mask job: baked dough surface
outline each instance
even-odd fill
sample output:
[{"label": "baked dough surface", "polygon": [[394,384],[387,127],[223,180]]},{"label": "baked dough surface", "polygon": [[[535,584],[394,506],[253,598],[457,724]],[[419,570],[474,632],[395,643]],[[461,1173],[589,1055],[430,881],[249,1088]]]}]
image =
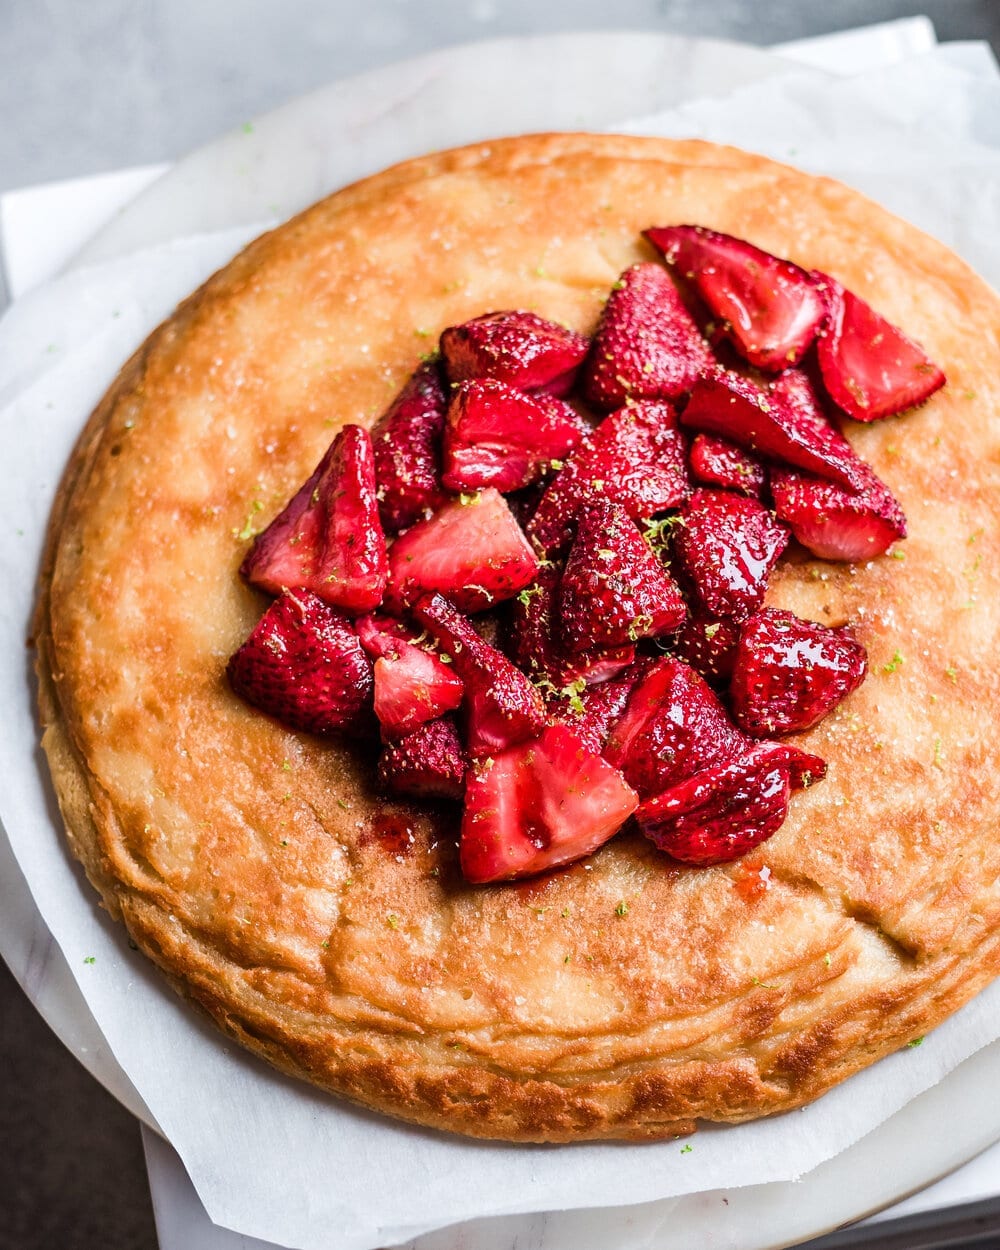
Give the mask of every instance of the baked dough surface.
[{"label": "baked dough surface", "polygon": [[[253,244],[179,308],[124,368],[81,436],[54,509],[36,620],[44,743],[72,847],[107,906],[151,958],[230,1035],[283,1069],[389,1114],[474,1136],[540,1141],[661,1136],[690,1131],[698,1118],[733,1122],[796,1107],[938,1023],[1000,972],[1000,638],[1000,303],[949,251],[845,187],[734,150],[693,142],[555,134],[505,140],[415,160],[341,191]],[[900,558],[851,567],[805,558],[783,564],[768,601],[830,624],[851,622],[870,652],[871,676],[839,710],[797,742],[830,762],[827,780],[794,797],[786,825],[745,862],[705,870],[675,865],[638,836],[620,835],[587,862],[537,882],[488,888],[464,886],[456,864],[457,813],[378,798],[370,759],[285,729],[231,695],[223,670],[266,606],[237,576],[248,518],[261,529],[309,473],[342,422],[372,423],[443,327],[493,309],[527,307],[588,332],[621,269],[648,253],[639,230],[683,221],[714,227],[837,277],[922,343],[950,381],[921,411],[848,434],[901,500],[911,527]]]}]

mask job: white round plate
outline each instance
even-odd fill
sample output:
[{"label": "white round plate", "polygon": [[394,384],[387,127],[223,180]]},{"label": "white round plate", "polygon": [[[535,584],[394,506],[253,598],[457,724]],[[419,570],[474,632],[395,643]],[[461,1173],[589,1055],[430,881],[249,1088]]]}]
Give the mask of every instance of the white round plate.
[{"label": "white round plate", "polygon": [[[121,212],[79,255],[73,265],[98,263],[171,238],[288,216],[336,187],[423,151],[530,130],[599,129],[775,74],[788,67],[781,58],[743,45],[657,34],[599,32],[500,40],[450,49],[350,78],[288,104],[186,157]],[[880,1209],[945,1175],[1000,1138],[996,1107],[981,1092],[1000,1085],[1000,1043],[982,1050],[856,1145],[792,1184],[773,1184],[710,1192],[629,1208],[490,1220],[425,1236],[413,1244],[423,1250],[448,1250],[475,1237],[476,1250],[501,1250],[530,1228],[546,1250],[572,1244],[579,1250],[629,1242],[665,1250],[696,1245],[703,1250],[779,1250]],[[63,958],[39,916],[4,837],[0,839],[0,951],[47,1022],[91,1073],[136,1115],[156,1128],[141,1099],[111,1056]],[[516,93],[504,88],[516,66]]]}]

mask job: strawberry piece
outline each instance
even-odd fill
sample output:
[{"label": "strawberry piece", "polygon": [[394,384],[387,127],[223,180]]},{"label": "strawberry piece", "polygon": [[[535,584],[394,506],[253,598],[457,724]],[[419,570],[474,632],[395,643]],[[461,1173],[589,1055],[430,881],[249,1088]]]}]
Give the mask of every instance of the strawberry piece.
[{"label": "strawberry piece", "polygon": [[275,595],[284,590],[309,590],[330,604],[352,613],[368,612],[381,602],[387,579],[386,545],[378,514],[372,446],[367,430],[350,424],[340,431],[310,478],[275,519],[255,540],[240,568],[241,575],[252,584]]},{"label": "strawberry piece", "polygon": [[717,696],[693,669],[669,655],[658,661],[630,695],[624,714],[610,733],[604,753],[609,762],[621,770],[626,780],[645,799],[708,766],[729,761],[745,751],[746,739],[730,721]]},{"label": "strawberry piece", "polygon": [[730,618],[716,618],[694,609],[688,616],[675,637],[672,647],[676,655],[712,684],[723,684],[729,680],[735,659],[735,654],[741,631],[739,624]]},{"label": "strawberry piece", "polygon": [[924,402],[945,383],[945,374],[926,355],[919,346],[857,296],[826,275],[817,274],[825,285],[830,317],[818,341],[818,359],[824,385],[831,399],[847,415],[859,421],[870,422],[893,415]]},{"label": "strawberry piece", "polygon": [[492,486],[503,492],[517,490],[534,482],[552,462],[562,460],[580,441],[586,429],[572,407],[550,396],[531,397],[502,382],[487,379],[463,382],[454,390],[448,410],[444,436],[442,481],[448,489],[456,492]]},{"label": "strawberry piece", "polygon": [[641,831],[660,849],[679,861],[702,866],[726,862],[739,858],[776,832],[786,818],[790,789],[807,785],[826,774],[824,761],[790,746],[767,742],[756,744],[740,758],[710,766],[642,804],[635,813]]},{"label": "strawberry piece", "polygon": [[386,592],[386,606],[396,613],[425,593],[439,590],[463,610],[476,613],[516,594],[535,579],[538,559],[500,493],[491,487],[471,497],[450,501],[426,521],[421,521],[395,540],[389,552],[389,581]]},{"label": "strawberry piece", "polygon": [[737,650],[730,691],[731,703],[737,724],[749,735],[760,738],[802,731],[812,727],[863,682],[867,669],[867,653],[847,627],[831,628],[799,618],[789,611],[762,609],[744,625]]},{"label": "strawberry piece", "polygon": [[894,542],[906,536],[906,521],[902,509],[890,490],[867,466],[861,491],[845,490],[830,482],[790,470],[773,469],[771,483],[776,515],[791,527],[794,537],[812,553],[824,559],[857,562],[868,560],[885,553]]},{"label": "strawberry piece", "polygon": [[631,399],[676,399],[689,390],[701,373],[713,362],[710,349],[665,270],[658,264],[648,262],[634,265],[623,273],[606,302],[589,355],[582,369],[583,392],[588,400],[602,409],[614,409]]},{"label": "strawberry piece", "polygon": [[700,482],[734,490],[761,499],[767,484],[767,472],[762,463],[750,453],[726,439],[699,432],[692,442],[689,455],[692,476]]},{"label": "strawberry piece", "polygon": [[642,657],[611,679],[576,690],[566,690],[549,706],[552,714],[576,733],[588,748],[598,754],[603,753],[609,734],[622,715],[633,690],[648,674],[654,663],[650,657]]},{"label": "strawberry piece", "polygon": [[461,800],[464,792],[464,782],[468,761],[456,726],[451,716],[426,722],[400,740],[385,747],[379,760],[378,775],[381,784],[394,793],[409,797]]},{"label": "strawberry piece", "polygon": [[810,386],[805,375],[797,374],[794,382],[789,382],[786,375],[765,391],[747,378],[719,367],[696,383],[681,422],[690,428],[719,435],[768,460],[799,468],[834,481],[850,489],[858,489],[863,475],[862,463],[847,440],[823,418],[818,407],[810,409],[803,390]]},{"label": "strawberry piece", "polygon": [[446,499],[439,480],[438,458],[445,418],[446,400],[436,364],[427,361],[415,371],[393,403],[373,428],[372,436],[381,519],[387,532],[395,533],[407,528],[441,505]]},{"label": "strawberry piece", "polygon": [[554,563],[540,567],[536,582],[518,594],[512,606],[509,651],[516,665],[541,685],[558,691],[582,681],[586,683],[605,681],[632,663],[635,653],[634,645],[608,648],[590,647],[584,652],[570,655],[562,641],[558,625],[556,600],[561,571]]},{"label": "strawberry piece", "polygon": [[623,647],[643,637],[655,637],[675,630],[686,616],[686,606],[672,578],[651,550],[623,507],[599,496],[581,508],[576,533],[558,589],[561,636],[570,650],[577,653],[595,647]]},{"label": "strawberry piece", "polygon": [[372,727],[371,707],[373,687],[372,666],[349,619],[309,591],[286,592],[273,602],[246,641],[229,660],[226,674],[235,693],[290,728],[320,735],[366,734]]},{"label": "strawberry piece", "polygon": [[452,668],[435,655],[414,643],[412,634],[407,639],[405,626],[391,618],[370,616],[358,619],[356,627],[364,649],[374,658],[374,707],[385,741],[404,736],[425,722],[437,718],[459,706],[464,692],[463,683]]},{"label": "strawberry piece", "polygon": [[637,805],[638,798],[619,774],[565,725],[550,725],[536,739],[516,745],[493,758],[474,762],[467,775],[460,847],[461,868],[468,882],[483,883],[514,879],[550,870],[590,854],[615,834]]},{"label": "strawberry piece", "polygon": [[528,678],[500,652],[483,640],[469,621],[439,594],[422,598],[413,609],[415,617],[430,630],[444,651],[452,657],[455,670],[465,685],[465,721],[467,750],[474,757],[495,754],[540,732],[546,721],[545,708],[540,696]]},{"label": "strawberry piece", "polygon": [[719,335],[728,339],[742,358],[764,371],[779,371],[798,363],[811,345],[827,310],[816,280],[808,272],[741,239],[698,226],[682,225],[645,230],[644,235],[663,254],[665,260],[691,282],[715,317],[720,320]]},{"label": "strawberry piece", "polygon": [[589,349],[589,340],[584,336],[529,311],[515,310],[489,313],[458,326],[448,328],[441,334],[440,345],[449,381],[455,383],[473,379],[488,378],[528,391],[543,390],[552,395],[564,395],[571,389],[578,369]]},{"label": "strawberry piece", "polygon": [[608,415],[582,443],[548,486],[526,531],[540,551],[549,554],[561,550],[572,538],[575,518],[583,499],[602,494],[622,507],[633,520],[644,519],[678,505],[690,492],[684,440],[677,428],[676,413],[671,405],[664,402],[636,402]]},{"label": "strawberry piece", "polygon": [[702,489],[694,493],[681,515],[683,523],[677,527],[675,546],[683,567],[695,586],[699,600],[707,615],[743,620],[762,602],[770,572],[788,542],[789,532],[756,500],[727,492]]}]

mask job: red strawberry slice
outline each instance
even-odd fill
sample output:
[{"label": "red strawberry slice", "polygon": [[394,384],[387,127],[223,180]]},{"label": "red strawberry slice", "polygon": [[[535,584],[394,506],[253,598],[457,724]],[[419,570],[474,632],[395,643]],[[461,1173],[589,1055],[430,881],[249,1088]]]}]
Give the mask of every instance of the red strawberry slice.
[{"label": "red strawberry slice", "polygon": [[693,440],[690,450],[690,465],[692,476],[700,482],[734,490],[760,499],[767,485],[767,472],[762,463],[750,453],[726,439],[699,432]]},{"label": "red strawberry slice", "polygon": [[453,383],[482,378],[489,378],[528,391],[543,390],[554,395],[565,395],[571,388],[577,371],[590,346],[586,337],[528,311],[515,310],[489,313],[458,326],[448,328],[441,335],[440,345],[449,380]]},{"label": "red strawberry slice", "polygon": [[501,494],[491,487],[470,497],[450,501],[427,520],[419,522],[395,541],[389,551],[389,581],[386,592],[386,606],[399,613],[408,604],[430,591],[441,591],[463,611],[478,612],[514,595],[534,581],[539,561]]},{"label": "red strawberry slice", "polygon": [[648,657],[641,657],[611,679],[576,690],[563,691],[549,706],[552,714],[577,734],[589,749],[598,754],[603,753],[609,734],[622,715],[633,690],[647,676],[655,661]]},{"label": "red strawberry slice", "polygon": [[400,740],[385,747],[379,760],[378,773],[380,783],[391,792],[409,797],[461,800],[464,792],[464,782],[468,761],[456,726],[451,716],[427,722]]},{"label": "red strawberry slice", "polygon": [[775,833],[786,817],[790,791],[825,775],[825,762],[789,746],[766,742],[756,744],[740,758],[710,766],[642,804],[635,813],[641,831],[660,849],[679,861],[702,866],[726,862],[739,858]]},{"label": "red strawberry slice", "polygon": [[671,656],[660,659],[632,692],[623,715],[609,735],[604,754],[611,764],[620,769],[631,786],[645,799],[708,766],[732,760],[745,751],[746,739],[732,724],[717,696],[693,669]]},{"label": "red strawberry slice", "polygon": [[606,302],[589,355],[581,371],[585,397],[601,409],[615,409],[630,399],[675,399],[687,392],[713,359],[710,349],[665,270],[658,263],[638,263],[624,272]]},{"label": "red strawberry slice", "polygon": [[404,736],[422,724],[458,707],[463,699],[463,683],[450,666],[435,655],[414,643],[412,634],[407,639],[405,626],[391,618],[370,616],[358,619],[357,628],[364,649],[374,658],[374,707],[385,741]]},{"label": "red strawberry slice", "polygon": [[719,367],[696,383],[681,422],[690,428],[719,435],[770,461],[799,468],[834,481],[850,489],[857,489],[862,479],[861,461],[847,440],[823,418],[818,408],[809,410],[802,387],[809,387],[808,379],[800,373],[792,383],[784,375],[780,382],[765,390],[747,378]]},{"label": "red strawberry slice", "polygon": [[441,505],[445,499],[439,477],[439,453],[445,418],[446,400],[436,363],[427,361],[416,370],[390,407],[373,428],[372,436],[381,519],[387,532],[394,533],[407,528]]},{"label": "red strawberry slice", "polygon": [[779,371],[799,362],[813,341],[827,310],[815,280],[806,271],[741,239],[698,226],[682,225],[649,229],[643,233],[686,280],[691,282],[713,314],[722,323],[718,333],[728,339],[741,357],[762,370]]},{"label": "red strawberry slice", "polygon": [[729,680],[735,659],[735,654],[741,631],[738,623],[727,617],[717,618],[695,609],[688,616],[675,637],[672,648],[677,656],[713,685],[723,684]]},{"label": "red strawberry slice", "polygon": [[373,686],[372,667],[351,621],[309,591],[285,592],[273,602],[246,641],[230,659],[226,670],[233,690],[245,700],[290,728],[320,735],[367,734],[374,727],[371,712]]},{"label": "red strawberry slice", "polygon": [[862,488],[859,492],[845,490],[830,482],[790,470],[772,469],[771,484],[776,514],[791,527],[794,537],[812,553],[824,559],[859,562],[884,554],[894,542],[906,536],[906,520],[899,503],[885,484],[867,466]]},{"label": "red strawberry slice", "polygon": [[528,678],[501,653],[484,641],[469,621],[439,594],[422,598],[413,609],[415,617],[431,631],[445,653],[452,657],[455,670],[465,685],[465,721],[467,750],[474,757],[499,753],[511,745],[537,735],[545,725],[546,715],[542,699]]},{"label": "red strawberry slice", "polygon": [[606,498],[596,497],[581,508],[576,533],[559,586],[559,613],[562,639],[573,653],[599,648],[625,647],[643,637],[655,637],[675,630],[686,616],[686,606],[672,579],[623,508]]},{"label": "red strawberry slice", "polygon": [[834,403],[849,416],[859,421],[870,422],[893,415],[924,402],[945,383],[945,374],[926,355],[919,346],[857,296],[826,275],[816,274],[825,285],[830,310],[828,322],[818,341],[818,358],[824,386]]},{"label": "red strawberry slice", "polygon": [[557,564],[549,563],[540,567],[536,582],[519,593],[512,605],[509,652],[516,665],[541,686],[558,692],[581,681],[586,683],[606,681],[631,664],[635,654],[635,647],[631,644],[612,648],[590,647],[584,652],[573,654],[564,646],[558,626],[557,591],[562,571]]},{"label": "red strawberry slice", "polygon": [[565,725],[551,725],[534,739],[513,747],[490,759],[474,762],[467,776],[460,848],[461,867],[468,882],[481,883],[515,879],[559,867],[592,853],[617,832],[639,801],[620,775]]},{"label": "red strawberry slice", "polygon": [[633,403],[607,416],[579,447],[548,486],[526,531],[540,551],[550,555],[566,546],[573,536],[575,517],[583,500],[601,494],[621,505],[633,520],[645,519],[678,505],[689,493],[685,443],[678,429],[675,411],[669,403],[649,401]]},{"label": "red strawberry slice", "polygon": [[694,585],[703,610],[711,616],[744,619],[754,611],[764,597],[770,572],[788,542],[789,532],[756,500],[727,492],[702,489],[695,492],[681,514],[682,524],[677,527],[675,547],[683,568]]},{"label": "red strawberry slice", "polygon": [[764,608],[752,617],[743,627],[736,655],[730,690],[731,704],[737,724],[751,736],[763,738],[806,730],[817,723],[863,682],[867,669],[867,653],[847,627],[831,628],[799,618],[791,612]]},{"label": "red strawberry slice", "polygon": [[269,526],[256,539],[239,569],[245,580],[274,595],[284,590],[309,590],[332,605],[353,613],[367,612],[381,603],[387,575],[386,545],[378,514],[372,446],[367,430],[350,424],[340,431],[310,478]]},{"label": "red strawberry slice", "polygon": [[453,392],[448,410],[444,436],[442,480],[447,489],[457,492],[491,486],[503,492],[521,489],[536,480],[553,462],[563,459],[580,441],[586,428],[570,405],[549,396],[531,397],[502,382],[487,379],[462,382]]}]

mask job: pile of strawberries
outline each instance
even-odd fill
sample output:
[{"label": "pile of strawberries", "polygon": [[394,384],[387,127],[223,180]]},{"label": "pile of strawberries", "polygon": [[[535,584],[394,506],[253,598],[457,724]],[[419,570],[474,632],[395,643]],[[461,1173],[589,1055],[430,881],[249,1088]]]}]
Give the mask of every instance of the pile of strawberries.
[{"label": "pile of strawberries", "polygon": [[374,429],[343,427],[308,481],[251,547],[240,570],[245,580],[277,597],[228,666],[231,685],[243,698],[295,730],[381,744],[379,783],[393,794],[462,802],[461,865],[471,883],[531,875],[588,855],[633,818],[644,834],[675,859],[704,865],[734,859],[772,834],[785,819],[790,792],[824,776],[825,762],[780,739],[814,725],[864,680],[866,651],[846,627],[831,628],[762,606],[770,572],[792,537],[821,559],[860,561],[876,557],[905,535],[905,518],[891,492],[839,432],[839,415],[872,422],[924,401],[945,379],[918,346],[832,278],[802,269],[740,240],[699,227],[675,226],[645,232],[667,263],[636,263],[615,283],[592,340],[526,311],[494,312],[442,332],[439,357],[420,366]]}]

